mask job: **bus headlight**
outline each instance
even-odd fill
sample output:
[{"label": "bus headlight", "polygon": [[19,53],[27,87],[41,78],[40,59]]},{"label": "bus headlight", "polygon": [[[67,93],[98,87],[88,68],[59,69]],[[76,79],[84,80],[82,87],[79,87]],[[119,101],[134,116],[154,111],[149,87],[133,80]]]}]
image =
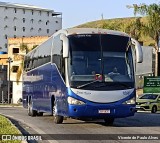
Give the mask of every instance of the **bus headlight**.
[{"label": "bus headlight", "polygon": [[136,102],[135,97],[132,98],[122,103],[125,104],[135,104]]},{"label": "bus headlight", "polygon": [[84,102],[76,99],[72,97],[68,97],[68,103],[74,105],[81,105],[86,104]]}]

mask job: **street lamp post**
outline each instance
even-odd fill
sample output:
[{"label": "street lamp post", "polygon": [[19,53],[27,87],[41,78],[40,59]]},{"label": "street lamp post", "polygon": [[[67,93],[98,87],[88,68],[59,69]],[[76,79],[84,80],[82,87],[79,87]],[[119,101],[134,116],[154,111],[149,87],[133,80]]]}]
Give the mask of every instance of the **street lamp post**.
[{"label": "street lamp post", "polygon": [[10,102],[10,65],[12,61],[13,63],[12,58],[9,57],[7,61],[8,63],[8,105]]}]

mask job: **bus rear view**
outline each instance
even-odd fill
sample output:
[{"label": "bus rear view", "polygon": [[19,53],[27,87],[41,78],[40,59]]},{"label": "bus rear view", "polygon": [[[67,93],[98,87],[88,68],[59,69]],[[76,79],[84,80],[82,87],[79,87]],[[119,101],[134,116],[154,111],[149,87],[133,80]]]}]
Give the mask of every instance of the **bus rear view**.
[{"label": "bus rear view", "polygon": [[[40,111],[38,107],[34,106],[30,109],[38,112],[46,112],[48,111],[54,115],[54,119],[56,123],[62,123],[64,117],[80,118],[104,119],[106,124],[113,124],[115,118],[120,118],[124,117],[133,116],[135,112],[135,99],[136,95],[135,90],[134,67],[133,54],[137,53],[136,54],[136,58],[137,62],[142,62],[142,51],[140,46],[138,42],[130,38],[127,34],[115,31],[106,30],[100,29],[72,29],[62,30],[57,33],[53,35],[51,50],[51,55],[53,55],[50,62],[51,68],[47,68],[51,71],[51,75],[50,81],[46,81],[44,77],[41,82],[42,83],[49,82],[55,86],[56,86],[56,91],[51,89],[47,94],[50,105],[50,110],[45,110],[43,103]],[[60,51],[57,59],[54,57],[53,52],[58,50]],[[33,82],[29,84],[32,85],[37,84]],[[31,96],[33,97],[34,91],[33,92]],[[33,73],[27,72],[31,74]],[[46,99],[44,98],[42,101]],[[30,71],[33,72],[34,70]],[[32,101],[36,102],[35,100]]]}]

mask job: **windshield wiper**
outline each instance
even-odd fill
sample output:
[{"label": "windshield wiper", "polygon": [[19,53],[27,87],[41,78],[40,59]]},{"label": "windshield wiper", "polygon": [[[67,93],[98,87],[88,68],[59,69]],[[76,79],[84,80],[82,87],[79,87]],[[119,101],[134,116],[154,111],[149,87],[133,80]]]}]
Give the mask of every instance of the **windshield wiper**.
[{"label": "windshield wiper", "polygon": [[117,83],[118,86],[118,84],[127,88],[133,88],[127,84],[117,81],[114,82]]},{"label": "windshield wiper", "polygon": [[113,82],[109,83],[106,83],[105,85],[105,83],[97,85],[94,87],[97,88],[109,86],[118,86],[118,84],[127,88],[132,88],[132,87],[126,84],[119,82]]},{"label": "windshield wiper", "polygon": [[97,82],[101,82],[99,80],[95,80],[91,82],[88,82],[88,83],[78,86],[77,87],[77,88],[81,88],[89,85]]}]

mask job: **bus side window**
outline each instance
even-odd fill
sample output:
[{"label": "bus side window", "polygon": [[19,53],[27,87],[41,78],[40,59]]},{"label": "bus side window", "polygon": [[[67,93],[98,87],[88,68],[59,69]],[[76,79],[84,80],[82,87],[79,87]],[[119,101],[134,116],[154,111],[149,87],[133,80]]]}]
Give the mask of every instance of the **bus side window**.
[{"label": "bus side window", "polygon": [[56,35],[58,36],[54,37],[53,41],[52,54],[52,62],[56,64],[58,67],[59,69],[60,67],[60,57],[62,46],[62,41],[60,39],[60,35]]},{"label": "bus side window", "polygon": [[57,54],[53,55],[52,59],[53,61],[53,63],[55,63],[59,70],[60,68],[60,55],[55,55]]}]

